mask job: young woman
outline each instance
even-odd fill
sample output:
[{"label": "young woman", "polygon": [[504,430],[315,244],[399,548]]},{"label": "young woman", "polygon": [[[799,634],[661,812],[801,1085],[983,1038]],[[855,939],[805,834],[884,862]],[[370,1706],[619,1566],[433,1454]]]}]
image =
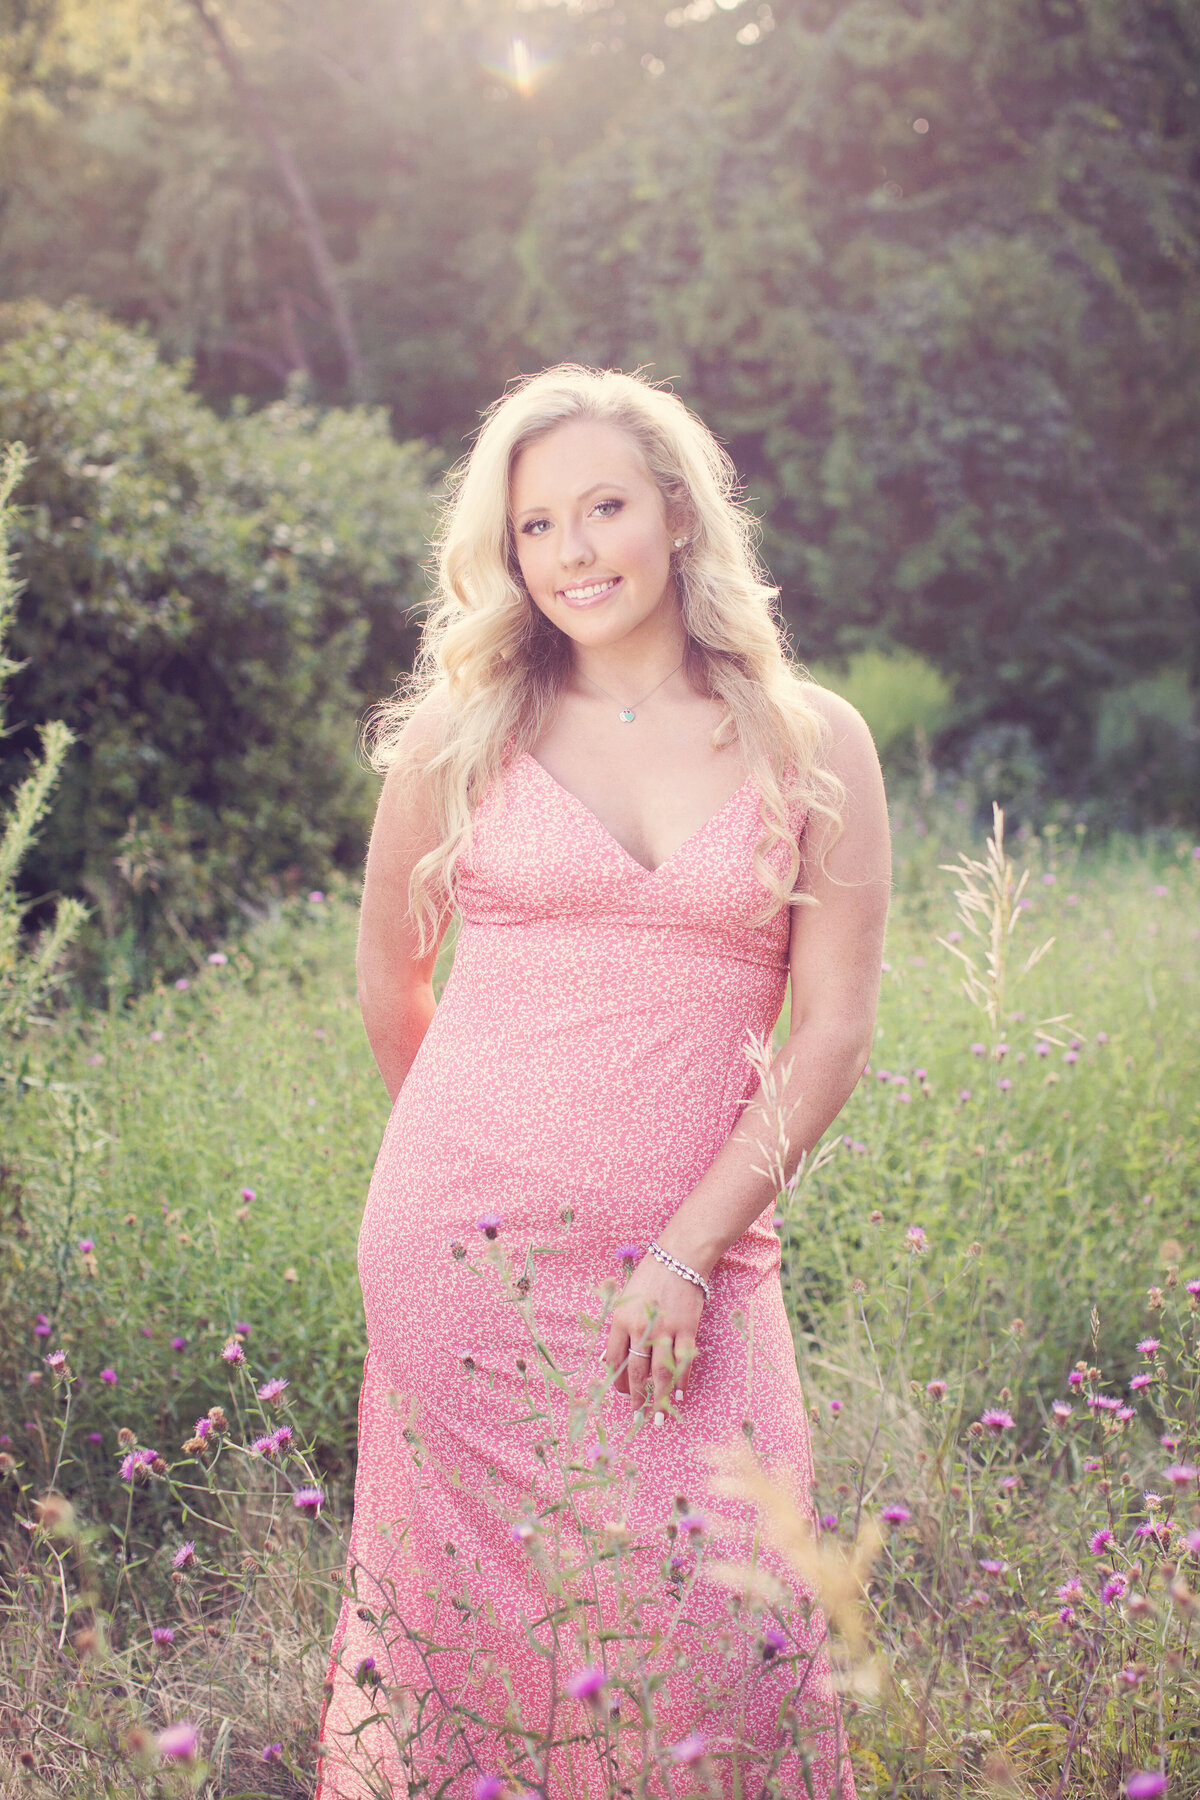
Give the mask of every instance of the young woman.
[{"label": "young woman", "polygon": [[[439,589],[410,686],[376,721],[374,751],[386,777],[367,862],[358,968],[365,1028],[393,1105],[363,1218],[358,1252],[368,1332],[352,1544],[323,1721],[322,1800],[385,1796],[801,1795],[853,1797],[853,1782],[816,1598],[757,1530],[755,1508],[718,1477],[738,1445],[812,1518],[809,1428],[781,1291],[770,1154],[783,1126],[785,1172],[818,1142],[856,1084],[871,1048],[890,875],[888,822],[878,759],[861,717],[789,666],[728,457],[677,397],[636,377],[563,365],[521,382],[492,407],[453,487],[439,541]],[[791,975],[790,1028],[765,1092],[746,1049],[770,1040]],[[451,975],[435,1008],[433,964],[452,912],[462,914]]]}]

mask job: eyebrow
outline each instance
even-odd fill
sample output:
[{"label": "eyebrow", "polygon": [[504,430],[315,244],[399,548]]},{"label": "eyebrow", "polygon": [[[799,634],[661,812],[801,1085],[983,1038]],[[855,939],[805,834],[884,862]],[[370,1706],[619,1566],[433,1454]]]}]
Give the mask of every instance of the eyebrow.
[{"label": "eyebrow", "polygon": [[[594,493],[602,489],[624,493],[629,493],[628,488],[623,483],[602,481],[594,484],[577,496],[579,500],[584,500]],[[522,510],[515,515],[518,519],[527,517],[532,514],[550,511],[546,506],[534,506]]]}]

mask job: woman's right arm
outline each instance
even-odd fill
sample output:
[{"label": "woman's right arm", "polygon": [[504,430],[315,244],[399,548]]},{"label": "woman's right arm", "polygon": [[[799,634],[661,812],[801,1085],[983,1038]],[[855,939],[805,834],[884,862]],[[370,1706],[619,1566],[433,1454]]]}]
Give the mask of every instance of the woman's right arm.
[{"label": "woman's right arm", "polygon": [[[414,864],[437,845],[436,822],[424,782],[402,779],[400,770],[394,768],[385,780],[376,815],[367,858],[356,963],[358,996],[368,1040],[391,1101],[395,1100],[435,1011],[432,978],[437,952],[452,910],[448,906],[439,922],[434,944],[422,955],[408,908],[408,883]],[[420,763],[422,749],[432,746],[434,734],[430,714],[419,708],[405,729],[406,764],[410,754]]]}]

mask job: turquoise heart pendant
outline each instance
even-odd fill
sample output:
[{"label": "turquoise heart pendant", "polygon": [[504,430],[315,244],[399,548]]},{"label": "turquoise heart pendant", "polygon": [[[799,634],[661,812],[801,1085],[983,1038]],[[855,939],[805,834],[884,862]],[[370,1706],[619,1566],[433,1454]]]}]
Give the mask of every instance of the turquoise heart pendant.
[{"label": "turquoise heart pendant", "polygon": [[634,722],[635,714],[631,708],[620,712],[619,717],[624,722]]}]

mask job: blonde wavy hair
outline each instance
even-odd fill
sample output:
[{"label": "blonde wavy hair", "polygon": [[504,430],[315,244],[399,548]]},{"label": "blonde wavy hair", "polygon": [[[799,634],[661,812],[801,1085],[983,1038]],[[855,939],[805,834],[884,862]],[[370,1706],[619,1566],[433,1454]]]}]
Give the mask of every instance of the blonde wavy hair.
[{"label": "blonde wavy hair", "polygon": [[[674,393],[638,375],[562,363],[512,385],[485,413],[472,447],[449,476],[430,568],[436,584],[413,669],[366,720],[364,744],[373,768],[428,783],[440,841],[412,869],[408,907],[425,952],[453,899],[455,864],[471,843],[471,816],[481,797],[509,761],[534,746],[548,720],[571,662],[571,641],[535,606],[522,580],[510,514],[510,482],[516,459],[526,447],[569,421],[588,420],[620,428],[635,440],[666,504],[668,516],[687,521],[687,542],[672,554],[672,568],[687,638],[683,672],[696,690],[719,699],[725,710],[710,739],[714,749],[736,740],[761,793],[762,835],[754,850],[755,869],[769,898],[760,924],[786,905],[816,904],[796,883],[804,861],[787,813],[798,802],[832,824],[828,848],[840,833],[844,786],[822,762],[828,726],[807,697],[808,675],[790,662],[776,610],[778,590],[768,584],[757,556],[758,524],[745,508],[735,465],[710,431]],[[788,869],[782,877],[766,858],[780,841],[788,846]],[[422,729],[406,729],[420,707]]]}]

